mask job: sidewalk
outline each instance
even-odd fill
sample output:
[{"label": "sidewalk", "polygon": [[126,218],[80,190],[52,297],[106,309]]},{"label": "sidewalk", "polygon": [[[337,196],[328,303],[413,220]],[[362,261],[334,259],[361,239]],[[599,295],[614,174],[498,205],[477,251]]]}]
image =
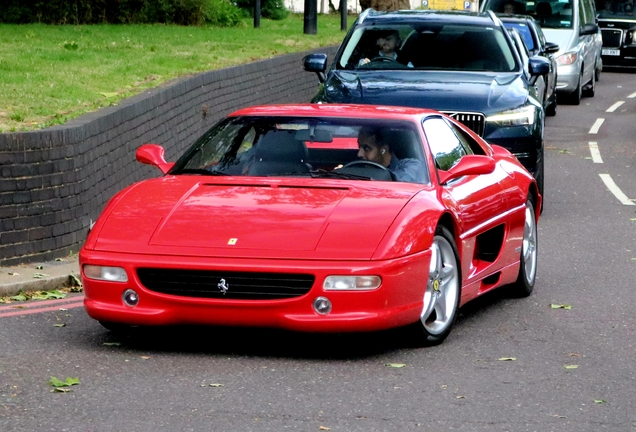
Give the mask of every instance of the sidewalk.
[{"label": "sidewalk", "polygon": [[76,275],[79,279],[79,265],[77,256],[63,258],[58,261],[53,261],[41,263],[32,263],[9,267],[0,267],[0,297],[5,296],[11,296],[21,292],[48,291],[70,286],[72,285],[71,275]]}]

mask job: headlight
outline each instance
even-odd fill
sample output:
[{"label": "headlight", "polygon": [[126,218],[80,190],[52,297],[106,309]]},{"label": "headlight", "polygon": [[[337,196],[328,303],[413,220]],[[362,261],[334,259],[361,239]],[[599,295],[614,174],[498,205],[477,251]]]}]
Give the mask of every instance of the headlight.
[{"label": "headlight", "polygon": [[570,53],[566,53],[556,57],[556,63],[559,65],[570,65],[575,63],[578,57],[577,53],[571,52]]},{"label": "headlight", "polygon": [[83,265],[83,271],[85,276],[90,279],[107,281],[116,282],[127,282],[128,280],[126,271],[122,268],[118,267],[113,267],[90,265]]},{"label": "headlight", "polygon": [[339,276],[333,275],[326,278],[323,285],[323,289],[328,291],[345,290],[376,290],[381,284],[381,278],[378,276]]},{"label": "headlight", "polygon": [[493,122],[501,126],[510,126],[531,125],[534,123],[536,106],[529,105],[520,108],[504,111],[486,118],[486,122]]}]

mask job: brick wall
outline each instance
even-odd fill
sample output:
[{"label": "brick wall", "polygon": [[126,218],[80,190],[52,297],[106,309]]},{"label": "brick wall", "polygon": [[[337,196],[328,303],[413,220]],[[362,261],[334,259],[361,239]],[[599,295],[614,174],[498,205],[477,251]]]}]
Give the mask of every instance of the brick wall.
[{"label": "brick wall", "polygon": [[[136,163],[134,151],[145,142],[164,145],[167,160],[174,160],[205,131],[230,112],[251,105],[270,103],[308,102],[317,90],[318,80],[315,74],[302,70],[301,60],[306,52],[265,60],[221,70],[206,72],[187,79],[172,82],[124,101],[118,105],[85,115],[66,124],[38,131],[0,134],[0,265],[13,265],[21,263],[50,260],[77,251],[86,237],[91,220],[95,220],[107,202],[115,193],[134,182],[160,174],[156,168]],[[318,49],[333,58],[337,47]]]}]

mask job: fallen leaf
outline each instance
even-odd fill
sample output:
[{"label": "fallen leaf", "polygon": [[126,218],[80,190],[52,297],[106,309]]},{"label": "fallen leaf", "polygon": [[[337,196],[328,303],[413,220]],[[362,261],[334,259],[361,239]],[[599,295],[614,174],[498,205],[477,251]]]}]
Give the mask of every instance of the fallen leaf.
[{"label": "fallen leaf", "polygon": [[54,324],[54,327],[64,327],[67,325],[63,323],[60,324]]},{"label": "fallen leaf", "polygon": [[387,367],[396,368],[402,368],[406,366],[406,364],[398,363],[387,363],[386,365]]},{"label": "fallen leaf", "polygon": [[36,278],[41,279],[49,276],[49,274],[41,273],[34,273],[33,276],[33,278]]},{"label": "fallen leaf", "polygon": [[500,361],[515,361],[518,359],[514,357],[503,357],[498,359]]},{"label": "fallen leaf", "polygon": [[140,358],[145,360],[150,359],[150,356],[140,356]]},{"label": "fallen leaf", "polygon": [[48,384],[53,386],[56,387],[69,387],[73,385],[79,385],[80,383],[78,378],[73,378],[67,377],[65,381],[62,381],[55,377],[51,376],[49,381]]},{"label": "fallen leaf", "polygon": [[568,353],[569,356],[577,357],[581,357],[581,354],[579,353]]},{"label": "fallen leaf", "polygon": [[41,265],[39,265],[35,267],[37,270],[42,270],[43,268],[43,266]]},{"label": "fallen leaf", "polygon": [[19,273],[15,272],[8,272],[9,275],[14,276],[19,276]]},{"label": "fallen leaf", "polygon": [[565,309],[569,310],[572,309],[572,306],[567,304],[552,304],[550,305],[551,309]]},{"label": "fallen leaf", "polygon": [[567,369],[578,369],[579,366],[577,365],[565,365],[564,368]]},{"label": "fallen leaf", "polygon": [[57,387],[52,390],[51,391],[51,392],[55,392],[64,393],[72,392],[72,389],[68,388],[63,388]]},{"label": "fallen leaf", "polygon": [[457,398],[455,399],[465,399],[465,396],[459,395],[455,397]]},{"label": "fallen leaf", "polygon": [[210,387],[223,387],[224,385],[225,384],[214,383],[213,384],[209,384]]},{"label": "fallen leaf", "polygon": [[106,342],[102,344],[105,346],[121,346],[121,343],[117,342]]},{"label": "fallen leaf", "polygon": [[598,399],[593,401],[595,402],[593,403],[600,404],[606,403],[606,401],[602,399]]},{"label": "fallen leaf", "polygon": [[319,430],[328,431],[332,430],[331,429],[331,428],[325,426],[321,426],[320,425]]},{"label": "fallen leaf", "polygon": [[27,301],[27,296],[24,294],[22,293],[17,295],[10,297],[9,296],[10,300],[19,301]]}]

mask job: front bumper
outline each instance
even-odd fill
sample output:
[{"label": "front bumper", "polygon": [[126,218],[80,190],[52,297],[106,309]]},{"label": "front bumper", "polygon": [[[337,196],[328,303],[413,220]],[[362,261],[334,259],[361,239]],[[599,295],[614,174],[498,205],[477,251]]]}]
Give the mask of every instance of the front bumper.
[{"label": "front bumper", "polygon": [[529,172],[535,174],[537,167],[537,163],[543,155],[543,130],[542,121],[537,119],[533,125],[509,127],[499,127],[488,122],[485,129],[484,138],[487,142],[498,145],[507,149],[516,157]]},{"label": "front bumper", "polygon": [[575,91],[578,85],[580,73],[580,65],[577,63],[569,65],[558,65],[557,70],[557,81],[556,88],[558,92],[571,93]]},{"label": "front bumper", "polygon": [[[148,326],[189,324],[193,325],[244,326],[276,328],[313,332],[336,332],[373,331],[403,326],[416,322],[422,309],[423,295],[428,278],[430,251],[392,260],[376,262],[350,261],[325,261],[208,259],[196,257],[148,256],[98,252],[82,250],[79,265],[89,264],[124,267],[128,275],[128,283],[99,281],[86,278],[82,269],[82,278],[85,294],[85,307],[89,316],[100,321],[133,325]],[[136,272],[138,267],[178,268],[257,272],[298,273],[315,275],[315,282],[307,294],[293,298],[273,300],[241,300],[197,298],[163,294],[149,290],[141,284]],[[382,277],[382,285],[374,291],[325,291],[322,284],[327,275],[378,275]],[[313,310],[313,301],[320,296],[329,298],[333,306],[329,314],[321,315]],[[133,289],[139,294],[139,304],[135,307],[126,306],[121,299],[125,289]]]}]

